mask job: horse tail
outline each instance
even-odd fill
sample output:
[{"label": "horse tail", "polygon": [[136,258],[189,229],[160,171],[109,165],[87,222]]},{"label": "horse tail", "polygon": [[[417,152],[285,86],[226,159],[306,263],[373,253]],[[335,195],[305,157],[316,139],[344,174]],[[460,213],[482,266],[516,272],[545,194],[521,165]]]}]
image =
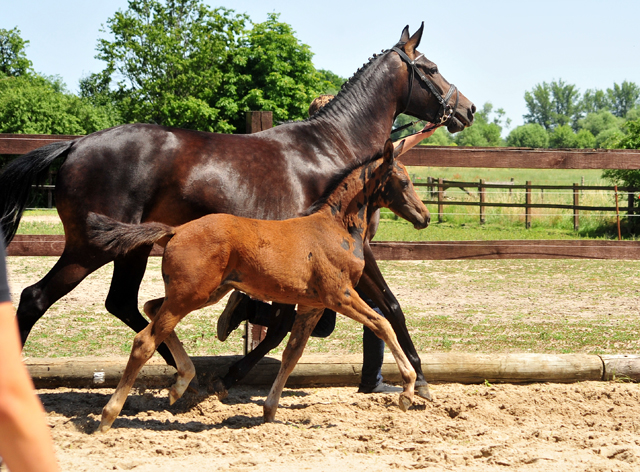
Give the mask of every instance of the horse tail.
[{"label": "horse tail", "polygon": [[9,244],[14,236],[28,202],[28,197],[33,183],[41,184],[46,176],[48,169],[54,161],[61,156],[65,156],[76,141],[64,141],[49,144],[34,150],[11,161],[0,174],[0,227],[4,233],[5,245]]},{"label": "horse tail", "polygon": [[171,238],[175,233],[175,228],[158,222],[151,222],[139,224],[131,224],[120,222],[106,216],[90,212],[87,218],[87,223],[89,240],[94,244],[116,256],[121,256],[138,247],[145,245],[151,245],[165,237]]}]

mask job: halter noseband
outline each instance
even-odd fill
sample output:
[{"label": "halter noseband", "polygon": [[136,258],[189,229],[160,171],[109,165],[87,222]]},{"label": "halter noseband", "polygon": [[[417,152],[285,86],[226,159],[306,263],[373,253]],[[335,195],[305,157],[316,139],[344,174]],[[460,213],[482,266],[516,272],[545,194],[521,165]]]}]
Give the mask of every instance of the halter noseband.
[{"label": "halter noseband", "polygon": [[[416,61],[423,55],[419,56],[414,60],[411,60],[407,54],[396,46],[390,50],[394,51],[410,66],[411,76],[409,83],[409,90],[407,102],[405,108],[405,112],[410,104],[413,86],[413,81],[415,74],[422,80],[439,102],[441,107],[436,116],[435,125],[442,125],[448,122],[454,117],[459,101],[459,92],[455,85],[451,84],[449,89],[444,97],[440,94],[435,86],[429,79],[416,65]],[[448,103],[454,92],[456,93],[455,105],[452,108]]]}]

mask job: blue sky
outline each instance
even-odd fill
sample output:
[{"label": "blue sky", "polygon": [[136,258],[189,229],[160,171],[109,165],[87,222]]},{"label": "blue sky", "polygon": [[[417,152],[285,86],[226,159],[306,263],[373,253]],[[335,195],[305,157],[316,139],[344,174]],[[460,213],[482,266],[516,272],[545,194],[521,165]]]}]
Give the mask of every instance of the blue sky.
[{"label": "blue sky", "polygon": [[[218,2],[206,1],[212,6],[222,6],[246,13],[256,22],[264,21],[268,12],[279,12],[282,20],[292,25],[299,39],[311,47],[316,67],[330,70],[344,77],[349,77],[374,53],[390,47],[398,40],[403,27],[408,24],[413,33],[423,20],[426,25],[420,51],[439,65],[442,74],[478,106],[490,101],[497,108],[502,107],[513,121],[512,127],[522,123],[522,116],[526,111],[523,93],[539,83],[559,79],[578,86],[581,92],[590,88],[605,89],[626,80],[640,84],[640,41],[639,36],[640,0],[563,0],[457,1],[385,2],[377,0],[325,0],[321,1],[247,0],[222,0]],[[77,91],[78,80],[83,76],[102,69],[103,63],[94,58],[97,39],[107,35],[98,31],[118,9],[126,9],[127,0],[0,0],[0,28],[20,28],[23,38],[30,41],[27,53],[37,71],[50,75],[60,75],[71,91]]]}]

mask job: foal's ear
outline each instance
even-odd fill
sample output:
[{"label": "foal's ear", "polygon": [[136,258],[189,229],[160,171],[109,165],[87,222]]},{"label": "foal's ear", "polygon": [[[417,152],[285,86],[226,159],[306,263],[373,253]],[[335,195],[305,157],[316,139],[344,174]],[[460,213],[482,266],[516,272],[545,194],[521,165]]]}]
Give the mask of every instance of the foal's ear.
[{"label": "foal's ear", "polygon": [[[384,162],[387,163],[392,163],[394,160],[396,156],[396,151],[394,150],[394,146],[393,142],[389,139],[388,139],[385,144],[383,154]],[[403,143],[404,145],[404,139],[397,148],[402,149]]]},{"label": "foal's ear", "polygon": [[[424,23],[423,21],[420,27],[408,40],[405,45],[404,49],[405,53],[411,57],[415,54],[415,50],[419,46],[423,32],[424,27]],[[404,35],[404,30],[403,33]]]}]

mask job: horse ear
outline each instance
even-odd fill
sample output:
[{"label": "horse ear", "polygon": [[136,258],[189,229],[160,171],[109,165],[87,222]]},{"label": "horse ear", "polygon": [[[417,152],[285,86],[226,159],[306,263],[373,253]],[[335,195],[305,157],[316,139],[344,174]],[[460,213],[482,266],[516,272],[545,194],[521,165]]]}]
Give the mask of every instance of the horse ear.
[{"label": "horse ear", "polygon": [[423,32],[424,26],[424,22],[422,22],[420,28],[409,38],[404,47],[405,53],[411,57],[414,53],[420,43]]},{"label": "horse ear", "polygon": [[401,153],[402,155],[404,144],[405,146],[405,141],[404,139],[396,146],[395,147],[393,151],[393,159],[397,158]]},{"label": "horse ear", "polygon": [[399,149],[401,151],[404,144],[404,139],[396,148],[391,140],[392,139],[387,139],[387,140],[384,146],[383,155],[383,159],[386,164],[392,164],[398,154],[397,154]]},{"label": "horse ear", "polygon": [[403,30],[399,42],[405,44],[409,41],[410,38],[409,33],[409,27],[407,24]]}]

